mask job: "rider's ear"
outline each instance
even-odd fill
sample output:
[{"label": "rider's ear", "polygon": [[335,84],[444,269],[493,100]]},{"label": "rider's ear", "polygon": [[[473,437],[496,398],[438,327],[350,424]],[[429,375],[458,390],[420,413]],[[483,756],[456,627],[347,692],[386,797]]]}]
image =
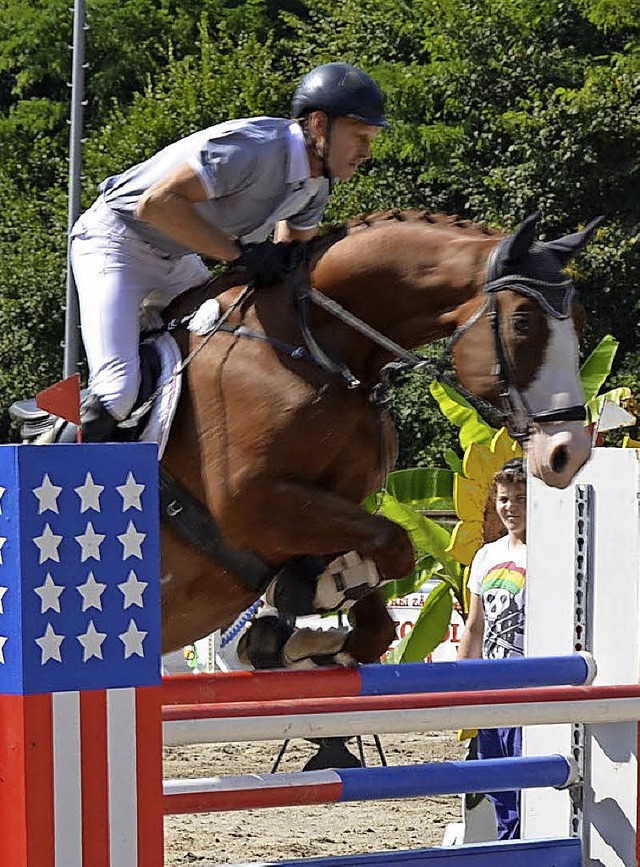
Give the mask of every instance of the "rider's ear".
[{"label": "rider's ear", "polygon": [[507,237],[503,243],[503,261],[506,266],[513,266],[526,256],[531,246],[536,239],[537,224],[541,215],[538,210],[528,217],[518,226],[513,234]]},{"label": "rider's ear", "polygon": [[570,260],[586,246],[595,230],[604,220],[605,216],[598,216],[593,220],[580,232],[568,235],[556,240],[547,242],[545,244],[546,249],[550,250],[560,261],[563,266],[567,264]]}]

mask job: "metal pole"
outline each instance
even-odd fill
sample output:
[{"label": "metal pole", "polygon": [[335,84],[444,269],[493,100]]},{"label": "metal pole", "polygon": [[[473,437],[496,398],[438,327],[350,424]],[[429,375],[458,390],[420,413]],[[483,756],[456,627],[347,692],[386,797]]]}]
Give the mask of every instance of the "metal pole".
[{"label": "metal pole", "polygon": [[[84,97],[85,45],[85,0],[74,0],[71,97],[69,165],[69,189],[67,238],[80,212],[82,157],[82,133]],[[70,264],[69,253],[67,248],[67,268],[63,375],[67,377],[78,371],[80,353],[79,309],[75,283]]]}]

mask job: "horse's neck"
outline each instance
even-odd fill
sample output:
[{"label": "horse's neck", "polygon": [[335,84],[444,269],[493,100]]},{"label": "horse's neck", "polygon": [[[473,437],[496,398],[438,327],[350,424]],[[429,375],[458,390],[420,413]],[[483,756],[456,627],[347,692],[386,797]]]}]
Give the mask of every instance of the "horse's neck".
[{"label": "horse's neck", "polygon": [[[444,228],[401,224],[378,225],[350,235],[330,248],[320,260],[312,276],[314,285],[364,321],[405,348],[412,349],[449,335],[474,312],[485,276],[487,256],[496,239],[457,236]],[[385,355],[363,337],[356,337],[334,321],[325,329],[330,340],[344,358],[347,352],[351,359],[363,360],[367,367],[385,361]]]}]

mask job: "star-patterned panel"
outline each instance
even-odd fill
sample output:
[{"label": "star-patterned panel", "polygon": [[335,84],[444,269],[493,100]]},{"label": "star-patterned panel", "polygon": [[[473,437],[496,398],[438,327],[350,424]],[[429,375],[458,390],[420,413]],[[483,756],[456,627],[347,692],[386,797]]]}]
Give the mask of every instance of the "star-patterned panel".
[{"label": "star-patterned panel", "polygon": [[0,446],[0,693],[16,694],[153,685],[160,682],[160,574],[157,449],[153,444],[49,445],[45,446]]}]

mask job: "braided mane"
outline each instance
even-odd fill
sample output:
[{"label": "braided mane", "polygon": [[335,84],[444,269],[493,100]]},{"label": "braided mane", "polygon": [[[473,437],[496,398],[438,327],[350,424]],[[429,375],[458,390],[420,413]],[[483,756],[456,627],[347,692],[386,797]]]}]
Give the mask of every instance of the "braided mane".
[{"label": "braided mane", "polygon": [[312,256],[322,254],[335,243],[350,234],[372,227],[391,222],[410,223],[420,222],[432,225],[471,233],[481,237],[490,237],[503,234],[497,230],[490,228],[484,224],[463,218],[459,216],[425,210],[393,208],[369,213],[364,213],[357,215],[343,223],[330,226],[317,237],[310,242],[310,248]]}]

